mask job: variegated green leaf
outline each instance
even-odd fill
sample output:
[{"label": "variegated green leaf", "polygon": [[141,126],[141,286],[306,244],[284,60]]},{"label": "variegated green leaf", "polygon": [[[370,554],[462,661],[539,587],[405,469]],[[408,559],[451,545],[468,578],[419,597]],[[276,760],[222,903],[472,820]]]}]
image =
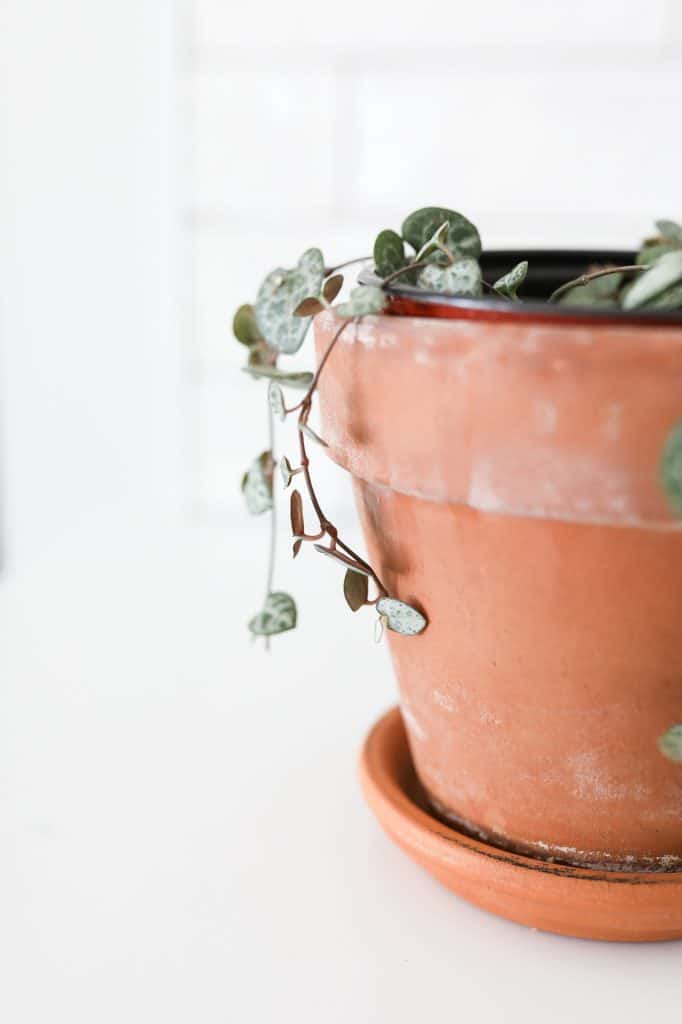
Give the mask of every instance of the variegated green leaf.
[{"label": "variegated green leaf", "polygon": [[273,504],[272,495],[273,461],[270,451],[265,451],[253,462],[242,479],[242,489],[249,513],[256,515],[261,514],[271,509]]},{"label": "variegated green leaf", "polygon": [[528,270],[528,261],[521,261],[507,273],[498,279],[493,286],[496,291],[508,297],[513,299],[517,298],[517,291],[526,278]]},{"label": "variegated green leaf", "polygon": [[482,277],[479,263],[474,259],[463,259],[446,267],[430,265],[420,271],[418,281],[419,287],[425,290],[447,294],[460,297],[480,297],[482,290]]},{"label": "variegated green leaf", "polygon": [[278,268],[268,275],[259,290],[255,307],[257,325],[264,338],[273,349],[289,354],[296,352],[301,346],[311,321],[310,317],[294,317],[294,311],[304,299],[320,297],[324,275],[324,261],[320,249],[312,248],[303,254],[296,268],[289,270]]},{"label": "variegated green leaf", "polygon": [[376,273],[383,279],[406,265],[405,248],[402,238],[394,231],[386,229],[379,233],[375,241],[373,253]]},{"label": "variegated green leaf", "polygon": [[286,419],[286,412],[283,393],[281,386],[274,380],[270,380],[268,387],[268,402],[273,415],[282,422]]},{"label": "variegated green leaf", "polygon": [[422,632],[427,624],[427,620],[421,613],[411,606],[395,598],[389,597],[381,597],[377,603],[376,608],[380,615],[385,616],[387,627],[392,630],[407,636],[413,636]]},{"label": "variegated green leaf", "polygon": [[669,501],[679,515],[682,516],[682,420],[676,424],[669,434],[664,447],[661,463],[660,472],[661,483]]},{"label": "variegated green leaf", "polygon": [[301,390],[308,390],[313,380],[313,374],[309,372],[286,372],[279,369],[275,366],[248,366],[242,368],[243,372],[247,373],[255,379],[269,379],[278,381],[282,385]]},{"label": "variegated green leaf", "polygon": [[386,306],[386,295],[382,289],[374,286],[362,285],[353,289],[350,294],[349,299],[345,302],[333,307],[336,315],[342,318],[352,318],[372,314],[380,314]]},{"label": "variegated green leaf", "polygon": [[674,725],[661,735],[658,741],[659,748],[665,757],[674,762],[682,764],[682,723]]},{"label": "variegated green leaf", "polygon": [[665,241],[670,242],[682,248],[682,225],[674,221],[667,219],[661,219],[656,221],[656,226],[661,236]]},{"label": "variegated green leaf", "polygon": [[661,256],[648,270],[641,272],[623,296],[623,308],[629,310],[641,307],[669,288],[682,280],[682,251],[672,251]]},{"label": "variegated green leaf", "polygon": [[478,258],[481,252],[481,240],[477,229],[469,220],[459,213],[446,208],[428,207],[417,210],[408,216],[402,226],[402,237],[418,252],[445,220],[449,225],[445,245],[457,258]]},{"label": "variegated green leaf", "polygon": [[272,636],[295,628],[297,620],[297,612],[296,605],[292,597],[284,592],[271,592],[266,599],[263,609],[252,618],[249,623],[249,629],[252,634],[260,636]]}]

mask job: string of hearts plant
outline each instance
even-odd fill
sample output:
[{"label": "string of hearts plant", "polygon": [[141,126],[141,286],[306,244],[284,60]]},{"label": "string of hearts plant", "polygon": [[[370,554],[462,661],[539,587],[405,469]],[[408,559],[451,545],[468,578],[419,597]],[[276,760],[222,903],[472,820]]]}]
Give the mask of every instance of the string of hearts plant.
[{"label": "string of hearts plant", "polygon": [[[447,208],[424,207],[407,216],[399,233],[387,228],[377,235],[372,255],[327,268],[319,248],[307,249],[293,269],[278,268],[269,273],[261,285],[254,305],[241,305],[233,319],[233,335],[249,350],[245,371],[254,378],[267,380],[269,448],[254,459],[242,480],[242,491],[251,514],[271,513],[270,548],[264,604],[248,625],[252,635],[266,638],[296,627],[297,607],[290,594],[274,589],[276,542],[275,478],[275,422],[297,414],[299,453],[295,465],[285,456],[278,463],[285,489],[300,475],[317,525],[308,533],[301,492],[294,487],[289,501],[294,558],[305,543],[311,543],[316,551],[338,563],[344,570],[343,597],[352,611],[373,606],[379,615],[374,633],[379,640],[385,626],[406,636],[418,635],[428,624],[424,612],[390,595],[375,569],[341,538],[337,528],[324,510],[312,479],[307,443],[325,444],[308,423],[320,377],[347,325],[384,310],[387,303],[386,287],[396,281],[412,289],[475,299],[486,293],[500,302],[519,302],[529,263],[522,261],[493,283],[484,280],[479,261],[482,249],[479,231],[465,216]],[[548,297],[548,303],[624,309],[682,309],[682,226],[670,220],[659,220],[656,235],[646,240],[632,265],[589,267],[583,275],[560,286]],[[278,366],[279,358],[299,351],[314,315],[332,307],[340,325],[314,373],[285,371]],[[682,430],[681,426],[672,433],[663,456],[662,481],[673,503],[682,514]],[[351,290],[348,300],[331,307],[345,281],[339,270],[354,264],[368,264],[372,259],[378,284],[364,284]],[[287,405],[283,388],[305,392],[294,405]]]},{"label": "string of hearts plant", "polygon": [[[379,614],[375,635],[379,640],[385,626],[407,635],[416,635],[426,626],[426,619],[417,609],[391,596],[373,567],[340,537],[338,529],[324,511],[312,480],[307,441],[327,446],[308,422],[320,376],[336,344],[349,323],[361,319],[357,301],[335,307],[343,320],[314,374],[306,373],[288,374],[278,369],[268,338],[277,337],[283,351],[293,352],[299,348],[312,316],[331,304],[343,285],[342,275],[325,270],[321,252],[313,248],[305,253],[295,271],[274,271],[262,286],[255,308],[243,305],[237,312],[234,323],[235,336],[250,348],[248,370],[252,376],[270,378],[267,389],[270,448],[256,459],[243,478],[242,486],[249,509],[255,513],[269,510],[271,515],[271,545],[264,606],[249,622],[251,632],[266,638],[296,626],[297,612],[294,600],[290,595],[273,587],[276,530],[274,487],[274,423],[297,413],[299,453],[298,465],[294,467],[286,456],[279,461],[279,470],[286,489],[300,473],[317,521],[317,531],[307,533],[301,492],[294,488],[289,499],[294,558],[298,555],[304,542],[311,542],[315,550],[339,563],[345,570],[343,590],[346,603],[354,612],[365,606],[375,606]],[[287,321],[282,321],[279,304],[283,297],[282,274],[288,275],[289,308],[294,308]],[[290,408],[285,403],[283,386],[306,389],[302,399]],[[300,293],[314,289],[317,293],[298,301]],[[372,598],[368,593],[371,583],[376,593]],[[379,309],[376,300],[371,308]],[[266,325],[260,334],[260,323]]]}]

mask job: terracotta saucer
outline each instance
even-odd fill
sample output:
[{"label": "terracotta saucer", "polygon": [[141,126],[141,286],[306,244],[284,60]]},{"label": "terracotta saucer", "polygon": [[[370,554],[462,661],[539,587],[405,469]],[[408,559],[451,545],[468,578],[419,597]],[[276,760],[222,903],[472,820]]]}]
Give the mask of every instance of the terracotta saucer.
[{"label": "terracotta saucer", "polygon": [[427,808],[415,775],[400,712],[397,707],[385,714],[370,732],[363,747],[360,769],[362,785],[369,805],[387,834],[423,867],[449,889],[473,903],[493,913],[531,927],[568,936],[615,941],[658,941],[682,938],[682,872],[640,873],[583,869],[512,854],[469,837],[438,820]]}]

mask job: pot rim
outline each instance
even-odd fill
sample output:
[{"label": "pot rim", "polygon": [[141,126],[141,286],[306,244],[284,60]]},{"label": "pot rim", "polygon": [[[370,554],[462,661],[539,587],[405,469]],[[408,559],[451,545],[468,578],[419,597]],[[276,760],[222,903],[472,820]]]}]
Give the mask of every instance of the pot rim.
[{"label": "pot rim", "polygon": [[[682,327],[682,310],[616,310],[585,306],[563,306],[532,299],[514,302],[492,297],[468,298],[443,295],[396,282],[384,288],[390,300],[387,310],[390,315],[451,319],[469,319],[510,323],[517,322],[598,325],[614,324],[623,326]],[[498,276],[497,272],[502,267],[509,269],[523,259],[529,259],[529,281],[535,276],[556,286],[581,274],[589,264],[600,263],[626,265],[633,262],[636,254],[631,251],[598,249],[543,249],[515,250],[507,249],[489,250],[482,254],[480,262],[483,270]],[[371,271],[365,270],[358,277],[360,284],[382,286],[382,279]]]}]

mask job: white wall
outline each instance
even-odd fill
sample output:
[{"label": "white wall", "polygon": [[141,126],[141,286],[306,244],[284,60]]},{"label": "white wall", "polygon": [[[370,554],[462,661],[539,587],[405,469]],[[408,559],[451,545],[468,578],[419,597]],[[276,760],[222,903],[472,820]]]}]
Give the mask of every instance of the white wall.
[{"label": "white wall", "polygon": [[2,470],[4,497],[4,544],[8,569],[53,557],[69,560],[69,553],[133,543],[133,537],[178,515],[179,500],[180,372],[176,308],[176,48],[173,6],[160,0],[119,0],[114,4],[81,0],[4,0],[0,17],[0,137],[3,155],[0,164],[0,337],[2,344]]},{"label": "white wall", "polygon": [[[3,537],[8,564],[118,543],[180,519],[236,527],[245,524],[238,484],[244,466],[265,440],[265,421],[256,386],[237,372],[244,355],[229,333],[235,305],[252,297],[266,269],[293,261],[305,246],[319,243],[330,261],[364,253],[378,228],[398,224],[409,209],[431,201],[460,208],[480,225],[486,245],[634,244],[656,216],[681,216],[679,107],[682,90],[682,5],[679,0],[486,3],[437,2],[421,12],[378,1],[368,6],[352,0],[333,12],[310,1],[239,6],[213,0],[123,0],[115,5],[77,0],[5,0],[0,10],[0,139],[0,305]],[[351,516],[346,479],[326,465],[318,471],[335,516]],[[298,361],[312,360],[309,345]]]},{"label": "white wall", "polygon": [[[462,210],[481,227],[485,246],[582,245],[635,245],[657,216],[682,216],[682,138],[677,130],[682,89],[682,4],[677,0],[561,0],[489,1],[480,5],[444,0],[422,7],[350,0],[340,8],[325,8],[309,0],[291,4],[233,5],[214,0],[195,0],[189,5],[191,34],[185,78],[194,140],[187,226],[194,254],[194,317],[187,340],[198,429],[195,439],[198,518],[237,524],[243,515],[236,488],[246,457],[264,435],[263,413],[253,402],[253,389],[235,372],[243,353],[230,339],[229,316],[235,305],[251,299],[263,273],[277,263],[292,262],[308,244],[320,244],[330,262],[364,253],[378,228],[399,225],[404,214],[422,204],[438,203]],[[346,508],[345,481],[329,478],[324,487]]]}]

